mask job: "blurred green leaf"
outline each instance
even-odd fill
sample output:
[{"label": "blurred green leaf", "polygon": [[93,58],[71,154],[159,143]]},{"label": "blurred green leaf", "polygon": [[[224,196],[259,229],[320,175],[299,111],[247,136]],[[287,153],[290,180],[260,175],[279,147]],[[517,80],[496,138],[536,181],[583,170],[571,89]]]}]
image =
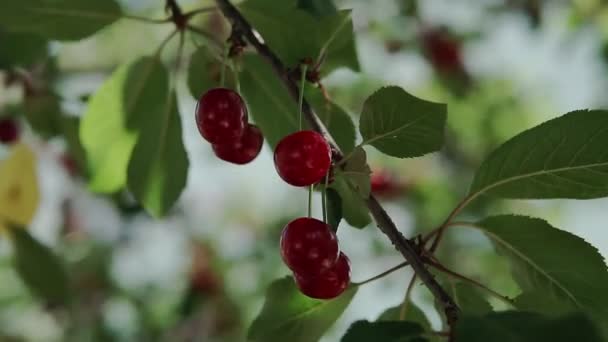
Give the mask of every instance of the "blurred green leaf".
[{"label": "blurred green leaf", "polygon": [[[240,76],[242,93],[248,105],[250,114],[263,133],[265,138],[273,149],[282,138],[299,130],[299,110],[296,103],[280,80],[269,65],[259,56],[250,54],[243,56],[243,70]],[[319,90],[313,89],[311,85],[307,85],[306,96],[316,110],[319,117],[326,126],[340,147],[348,151],[354,147],[355,139],[354,125],[348,114],[338,106],[332,103],[327,104]],[[302,129],[310,129],[307,121],[302,117]]]},{"label": "blurred green leaf", "polygon": [[12,239],[15,252],[14,260],[17,273],[32,292],[52,305],[64,305],[69,299],[69,290],[68,277],[63,264],[51,250],[36,240],[22,227],[9,226],[10,232]]},{"label": "blurred green leaf", "polygon": [[120,7],[114,0],[90,0],[86,1],[78,0],[20,0],[18,1],[1,1],[0,6],[0,22],[6,29],[16,32],[26,32],[35,33],[50,39],[61,40],[78,40],[91,35],[120,18],[122,14]]},{"label": "blurred green leaf", "polygon": [[358,287],[351,287],[336,299],[330,300],[318,300],[310,298],[300,293],[291,277],[287,277],[274,281],[268,288],[265,302],[261,312],[256,318],[249,329],[248,340],[268,342],[279,341],[302,342],[317,342],[334,322],[338,319],[349,304],[357,291]]},{"label": "blurred green leaf", "polygon": [[372,341],[395,342],[420,342],[429,341],[425,338],[421,337],[425,330],[417,323],[406,321],[384,321],[378,322],[358,321],[353,323],[342,338],[340,342],[365,342]]},{"label": "blurred green leaf", "polygon": [[166,108],[169,82],[166,69],[157,58],[149,57],[143,57],[129,64],[124,65],[117,69],[102,85],[91,98],[80,127],[80,137],[86,153],[91,177],[89,185],[90,189],[97,192],[109,193],[117,191],[124,187],[127,181],[127,168],[132,150],[135,145],[141,124],[145,124],[149,117]]},{"label": "blurred green leaf", "polygon": [[399,87],[393,86],[382,88],[374,93],[365,101],[360,119],[360,131],[365,143],[376,147],[379,151],[392,156],[402,158],[419,156],[439,150],[442,146],[444,141],[444,128],[446,120],[446,105],[422,100],[409,94]]},{"label": "blurred green leaf", "polygon": [[326,73],[338,66],[345,66],[354,70],[358,69],[350,11],[340,11],[335,14],[316,18],[304,10],[297,8],[295,0],[286,0],[278,2],[273,0],[247,0],[239,6],[241,11],[246,18],[256,29],[260,33],[264,40],[286,65],[292,67],[296,66],[305,58],[317,60],[320,55],[325,53],[325,62],[322,72]]},{"label": "blurred green leaf", "polygon": [[61,127],[62,113],[60,103],[60,98],[56,95],[51,93],[28,97],[27,96],[24,102],[24,116],[29,124],[35,132],[44,138],[51,138],[57,135],[61,132]]},{"label": "blurred green leaf", "polygon": [[477,172],[470,190],[472,196],[484,193],[503,198],[565,198],[588,199],[608,196],[608,156],[605,152],[605,148],[608,144],[608,112],[600,110],[578,110],[554,119],[519,134],[498,148],[486,159]]},{"label": "blurred green leaf", "polygon": [[452,282],[448,281],[444,283],[444,288],[454,300],[463,313],[468,314],[474,314],[481,315],[493,311],[490,305],[480,292],[480,291],[469,284],[461,282]]},{"label": "blurred green leaf", "polygon": [[[431,325],[428,319],[424,313],[417,305],[410,301],[407,307],[404,318],[407,321],[412,322],[418,324],[426,331],[431,331]],[[401,320],[400,314],[402,306],[401,304],[390,308],[385,311],[378,317],[377,321],[397,321]]]},{"label": "blurred green leaf", "polygon": [[456,326],[456,341],[477,342],[485,342],[489,341],[496,342],[537,342],[541,341],[564,342],[578,341],[593,342],[599,342],[603,341],[592,322],[582,314],[576,314],[555,318],[548,318],[535,313],[511,311],[494,313],[483,316],[464,316],[460,318]]},{"label": "blurred green leaf", "polygon": [[298,8],[305,10],[310,13],[314,15],[319,16],[334,15],[338,11],[332,0],[297,0],[297,4]]},{"label": "blurred green leaf", "polygon": [[560,315],[577,310],[577,306],[571,302],[558,299],[547,295],[539,290],[535,290],[531,291],[527,291],[522,293],[514,299],[514,306],[518,309],[524,311],[539,312],[548,315]]},{"label": "blurred green leaf", "polygon": [[166,95],[167,99],[160,110],[149,112],[147,119],[142,121],[139,137],[128,166],[128,187],[133,193],[137,200],[155,217],[159,217],[165,214],[179,197],[186,184],[189,162],[182,139],[182,131],[175,93]]},{"label": "blurred green leaf", "polygon": [[543,302],[551,301],[566,302],[580,310],[584,310],[603,322],[608,322],[608,296],[605,291],[608,286],[608,269],[597,249],[576,235],[554,228],[544,220],[522,216],[502,215],[487,218],[471,226],[480,230],[492,241],[498,252],[508,258],[515,279],[524,292],[530,292],[547,297]]},{"label": "blurred green leaf", "polygon": [[340,172],[344,177],[348,181],[352,184],[355,191],[363,198],[367,198],[370,196],[371,188],[371,169],[367,163],[367,159],[365,151],[362,147],[357,147],[352,153],[344,165],[343,171]]},{"label": "blurred green leaf", "polygon": [[331,186],[331,188],[335,189],[340,196],[342,203],[342,211],[344,219],[352,226],[358,228],[363,228],[371,223],[371,218],[368,209],[364,200],[349,184],[343,175],[337,174],[335,179]]},{"label": "blurred green leaf", "polygon": [[[193,54],[190,61],[187,78],[188,87],[193,97],[197,99],[209,89],[220,86],[222,64],[209,53],[209,48],[205,46],[200,46]],[[231,89],[235,89],[235,76],[231,68],[226,67],[225,82],[224,86]]]},{"label": "blurred green leaf", "polygon": [[37,35],[25,33],[19,33],[5,32],[0,29],[0,69],[8,69],[12,67],[23,67],[27,68],[36,62],[41,61],[48,55],[47,44],[47,40]]}]

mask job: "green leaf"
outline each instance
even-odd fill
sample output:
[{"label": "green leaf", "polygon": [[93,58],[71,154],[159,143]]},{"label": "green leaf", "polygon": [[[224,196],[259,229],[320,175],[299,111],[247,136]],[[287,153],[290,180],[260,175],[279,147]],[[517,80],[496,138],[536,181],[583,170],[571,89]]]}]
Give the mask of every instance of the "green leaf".
[{"label": "green leaf", "polygon": [[364,200],[349,184],[347,180],[341,174],[337,174],[336,178],[330,187],[336,190],[340,196],[342,203],[342,211],[344,219],[352,226],[358,228],[363,228],[371,223],[371,218],[368,209]]},{"label": "green leaf", "polygon": [[47,44],[47,40],[37,35],[25,33],[17,33],[5,32],[0,30],[0,69],[8,69],[12,67],[23,67],[27,68],[36,62],[43,60],[48,55]]},{"label": "green leaf", "polygon": [[[193,97],[197,99],[208,90],[212,88],[220,85],[222,64],[209,53],[209,48],[205,46],[200,46],[193,54],[190,61],[187,78],[188,87]],[[235,89],[235,77],[231,68],[226,67],[225,76],[225,87],[232,89]]]},{"label": "green leaf", "polygon": [[582,341],[589,342],[603,342],[594,324],[583,314],[574,314],[557,318],[548,318],[535,313],[525,312],[509,311],[507,312],[493,313],[483,316],[464,316],[460,318],[456,326],[456,334],[455,341],[478,342],[537,342],[541,341],[562,342]]},{"label": "green leaf", "polygon": [[335,5],[332,0],[297,0],[297,7],[306,11],[314,15],[319,17],[329,15],[335,15],[338,11]]},{"label": "green leaf", "polygon": [[306,98],[314,109],[316,114],[324,125],[328,130],[343,153],[349,153],[355,148],[356,133],[354,124],[349,114],[342,108],[336,104],[324,98],[322,93],[318,88],[314,88],[309,84],[306,85]]},{"label": "green leaf", "polygon": [[140,130],[139,138],[133,152],[128,168],[128,186],[138,201],[149,212],[158,218],[163,215],[170,209],[181,193],[186,184],[189,163],[183,142],[181,124],[177,104],[177,98],[175,94],[167,94],[169,98],[162,109],[150,112],[147,120],[143,121]]},{"label": "green leaf", "polygon": [[326,192],[327,206],[327,210],[328,224],[336,230],[338,229],[339,224],[343,217],[342,210],[342,201],[339,194],[332,188],[327,188]]},{"label": "green leaf", "polygon": [[578,110],[554,119],[519,134],[498,148],[486,159],[477,172],[469,193],[474,196],[484,193],[503,198],[564,198],[587,199],[608,196],[608,155],[605,151],[608,141],[608,112],[601,110]]},{"label": "green leaf", "polygon": [[93,34],[102,28],[112,23],[122,16],[121,8],[116,1],[112,0],[20,0],[18,1],[1,1],[0,6],[0,21],[4,27],[12,31],[34,33],[50,39],[61,40],[78,40]]},{"label": "green leaf", "polygon": [[474,288],[470,285],[462,282],[452,282],[448,281],[443,284],[445,284],[444,288],[453,299],[461,310],[463,312],[467,314],[485,314],[493,310],[491,306],[478,290]]},{"label": "green leaf", "polygon": [[69,289],[67,273],[62,263],[52,251],[36,240],[23,228],[9,225],[10,233],[12,239],[15,252],[14,260],[17,273],[32,292],[49,303],[54,305],[65,304],[69,299]]},{"label": "green leaf", "polygon": [[305,58],[311,58],[316,61],[320,55],[325,52],[325,62],[322,68],[322,73],[327,73],[337,66],[344,66],[358,71],[352,23],[349,11],[340,11],[333,15],[328,15],[316,18],[306,11],[298,8],[295,0],[286,0],[278,2],[271,0],[247,0],[239,6],[241,11],[246,18],[261,35],[266,43],[279,57],[288,66],[293,67],[297,65]]},{"label": "green leaf", "polygon": [[[424,313],[417,305],[410,301],[408,304],[406,312],[404,318],[405,320],[419,324],[425,331],[431,331],[431,325],[428,319]],[[400,321],[400,315],[402,304],[395,306],[388,309],[380,315],[376,321]]]},{"label": "green leaf", "polygon": [[[297,104],[288,92],[284,85],[271,68],[261,57],[252,54],[243,56],[243,70],[240,75],[241,91],[248,105],[249,111],[255,123],[259,126],[268,142],[273,149],[282,138],[299,130],[300,126],[299,120],[300,116]],[[305,94],[321,120],[326,126],[340,148],[346,151],[351,151],[355,144],[355,134],[354,125],[348,114],[338,106],[332,103],[327,104],[320,91],[307,84],[308,90]],[[306,120],[302,117],[302,129],[310,128]]]},{"label": "green leaf", "polygon": [[372,341],[395,342],[408,342],[412,341],[421,342],[429,340],[420,337],[424,332],[423,328],[417,323],[405,321],[386,321],[378,322],[358,321],[353,323],[341,340],[341,342],[365,342]]},{"label": "green leaf", "polygon": [[250,114],[255,122],[263,133],[265,138],[273,149],[280,140],[285,136],[299,130],[297,103],[291,97],[281,82],[268,64],[260,56],[248,54],[243,56],[242,62],[244,67],[240,77],[241,85],[241,90],[247,102]]},{"label": "green leaf", "polygon": [[349,181],[352,185],[355,191],[363,198],[367,198],[370,196],[371,188],[371,170],[367,162],[366,154],[364,149],[360,147],[357,147],[348,158],[348,159],[344,165],[343,171],[339,173],[344,176],[345,180]]},{"label": "green leaf", "polygon": [[268,287],[265,303],[260,313],[249,328],[248,339],[254,341],[271,342],[275,341],[308,342],[318,341],[321,337],[341,315],[348,305],[357,291],[357,287],[351,287],[335,300],[318,300],[310,298],[300,293],[291,277],[286,277],[275,281]]},{"label": "green leaf", "polygon": [[608,269],[597,249],[573,234],[554,228],[544,220],[521,216],[502,215],[487,218],[470,227],[479,229],[492,241],[498,252],[507,257],[511,265],[513,276],[524,292],[530,292],[547,297],[552,301],[565,302],[596,317],[601,321],[608,322],[608,297],[605,292],[608,287]]},{"label": "green leaf", "polygon": [[444,128],[446,120],[446,105],[427,101],[415,97],[398,87],[393,86],[381,88],[365,100],[360,120],[360,131],[364,140],[363,144],[369,144],[386,154],[399,158],[416,157],[439,150],[442,146],[444,141]]},{"label": "green leaf", "polygon": [[107,193],[118,191],[126,185],[128,163],[139,132],[139,125],[146,123],[147,119],[166,108],[168,89],[168,77],[166,69],[158,59],[150,57],[143,57],[129,64],[121,66],[112,75],[91,98],[80,128],[80,137],[87,155],[89,170],[91,177],[89,186],[93,191]]},{"label": "green leaf", "polygon": [[577,307],[571,302],[562,300],[546,295],[543,291],[538,290],[528,291],[522,293],[514,299],[514,305],[518,310],[536,312],[548,315],[562,315],[573,311],[577,311]]}]

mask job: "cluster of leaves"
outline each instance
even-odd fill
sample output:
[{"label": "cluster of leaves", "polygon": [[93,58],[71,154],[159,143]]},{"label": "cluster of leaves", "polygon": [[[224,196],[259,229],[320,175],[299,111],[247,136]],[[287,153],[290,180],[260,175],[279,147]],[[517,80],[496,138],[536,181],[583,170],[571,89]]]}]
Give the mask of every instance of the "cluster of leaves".
[{"label": "cluster of leaves", "polygon": [[[497,252],[510,262],[513,277],[522,293],[510,301],[511,311],[494,312],[484,295],[462,282],[448,286],[463,313],[454,330],[458,341],[509,341],[570,340],[601,341],[608,338],[608,296],[602,291],[608,287],[608,271],[603,259],[596,249],[579,237],[556,228],[541,219],[514,215],[489,216],[476,222],[450,223],[481,232],[494,244]],[[69,125],[72,139],[81,142],[91,191],[110,194],[127,188],[148,212],[157,218],[165,215],[175,204],[187,182],[189,161],[182,139],[182,130],[175,92],[169,70],[156,53],[118,67],[89,100],[83,117]],[[477,170],[468,194],[458,211],[483,195],[505,199],[548,199],[565,198],[588,199],[608,196],[608,112],[600,110],[582,110],[569,113],[519,134],[492,152]],[[360,113],[358,128],[362,141],[356,143],[356,127],[346,110],[325,98],[319,89],[308,87],[306,96],[346,157],[337,173],[329,196],[332,219],[337,226],[342,217],[352,226],[363,228],[372,222],[364,202],[370,195],[369,173],[364,147],[369,146],[393,158],[414,158],[438,151],[443,147],[447,105],[422,100],[397,87],[390,86],[380,89],[367,98]],[[340,66],[358,70],[352,22],[349,11],[340,11],[322,1],[293,1],[247,0],[238,7],[271,49],[290,67],[296,68],[303,59],[322,60],[319,72],[322,77]],[[20,0],[0,4],[0,19],[3,40],[24,42],[23,55],[2,54],[0,66],[26,65],[45,52],[49,40],[78,40],[89,36],[125,15],[114,0],[81,2],[74,0]],[[305,342],[318,340],[347,307],[361,285],[355,283],[342,297],[329,301],[314,300],[301,295],[289,277],[270,284],[263,309],[249,329],[249,339],[256,341],[292,340]],[[251,115],[272,148],[283,137],[299,129],[299,110],[280,80],[260,56],[247,52],[232,70],[250,109]],[[11,226],[10,230],[16,249],[16,268],[33,291],[51,303],[66,302],[69,282],[63,269],[51,252],[22,230]],[[403,320],[397,308],[391,308],[375,322],[355,322],[342,340],[355,342],[376,338],[388,341],[425,341],[438,339],[423,313],[411,302]],[[213,71],[223,67],[210,48],[203,46],[192,55],[187,84],[194,97],[216,84]],[[59,112],[57,95],[47,95],[53,99],[27,111],[48,119],[47,111]]]}]

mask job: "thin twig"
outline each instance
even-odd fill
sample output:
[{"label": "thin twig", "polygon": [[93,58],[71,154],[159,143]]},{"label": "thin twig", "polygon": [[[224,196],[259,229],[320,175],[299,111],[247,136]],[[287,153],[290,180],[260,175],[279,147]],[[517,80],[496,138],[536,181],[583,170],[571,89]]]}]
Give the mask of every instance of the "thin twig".
[{"label": "thin twig", "polygon": [[155,19],[151,18],[141,17],[134,15],[125,14],[121,16],[123,18],[138,21],[149,23],[162,24],[169,23],[173,20],[169,17],[170,18],[160,19]]},{"label": "thin twig", "polygon": [[[410,264],[418,276],[428,288],[443,308],[448,324],[453,327],[458,318],[459,312],[458,306],[444,289],[438,283],[425,265],[415,244],[403,236],[387,213],[374,196],[370,196],[365,201],[380,230],[387,236],[395,247]],[[286,67],[274,52],[256,36],[252,27],[236,8],[227,0],[216,0],[219,8],[225,16],[232,22],[233,26],[237,26],[247,40],[270,65],[282,81],[294,101],[298,101],[299,90],[298,86],[291,77]],[[344,156],[327,130],[313,110],[309,103],[304,99],[302,106],[302,111],[311,128],[324,135],[335,151],[337,162]]]},{"label": "thin twig", "polygon": [[217,9],[215,6],[210,6],[212,7],[206,7],[193,10],[184,13],[184,15],[185,17],[190,18],[199,14],[206,13],[213,11]]},{"label": "thin twig", "polygon": [[414,273],[410,281],[406,290],[403,302],[400,309],[399,316],[399,320],[404,320],[407,313],[408,306],[410,301],[411,294],[416,280],[416,274]]},{"label": "thin twig", "polygon": [[430,248],[430,252],[433,253],[436,251],[445,231],[449,226],[451,221],[469,204],[481,193],[477,192],[469,195],[462,200],[453,210],[444,221],[441,226],[439,226],[437,235]]},{"label": "thin twig", "polygon": [[472,284],[485,291],[495,297],[510,305],[510,306],[514,306],[514,302],[509,298],[495,291],[475,280],[470,278],[451,270],[439,263],[435,261],[429,260],[428,263],[435,268],[454,278],[462,280]]},{"label": "thin twig", "polygon": [[403,262],[377,275],[356,284],[357,286],[361,286],[379,279],[384,277],[392,273],[409,265],[409,263],[407,262]]}]

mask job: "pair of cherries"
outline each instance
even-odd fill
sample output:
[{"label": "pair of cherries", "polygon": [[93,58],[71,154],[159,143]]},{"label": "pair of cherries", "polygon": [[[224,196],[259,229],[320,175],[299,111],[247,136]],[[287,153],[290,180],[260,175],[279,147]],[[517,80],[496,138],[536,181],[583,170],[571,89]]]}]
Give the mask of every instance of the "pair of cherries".
[{"label": "pair of cherries", "polygon": [[261,132],[257,126],[248,123],[247,107],[239,94],[232,90],[225,88],[213,88],[202,95],[198,101],[195,116],[198,129],[203,138],[210,142],[216,156],[225,161],[241,165],[253,161],[260,153],[264,140]]},{"label": "pair of cherries", "polygon": [[[296,284],[300,291],[307,296],[318,299],[331,299],[337,297],[347,289],[350,282],[350,263],[348,257],[340,251],[337,237],[331,226],[319,220],[308,217],[301,217],[292,221],[285,226],[282,233],[280,243],[281,256],[286,265],[293,271]],[[296,186],[309,186],[323,181],[330,171],[331,165],[331,148],[323,136],[315,131],[303,130],[284,137],[278,144],[274,153],[274,159],[275,167],[280,177],[289,184]]]}]

